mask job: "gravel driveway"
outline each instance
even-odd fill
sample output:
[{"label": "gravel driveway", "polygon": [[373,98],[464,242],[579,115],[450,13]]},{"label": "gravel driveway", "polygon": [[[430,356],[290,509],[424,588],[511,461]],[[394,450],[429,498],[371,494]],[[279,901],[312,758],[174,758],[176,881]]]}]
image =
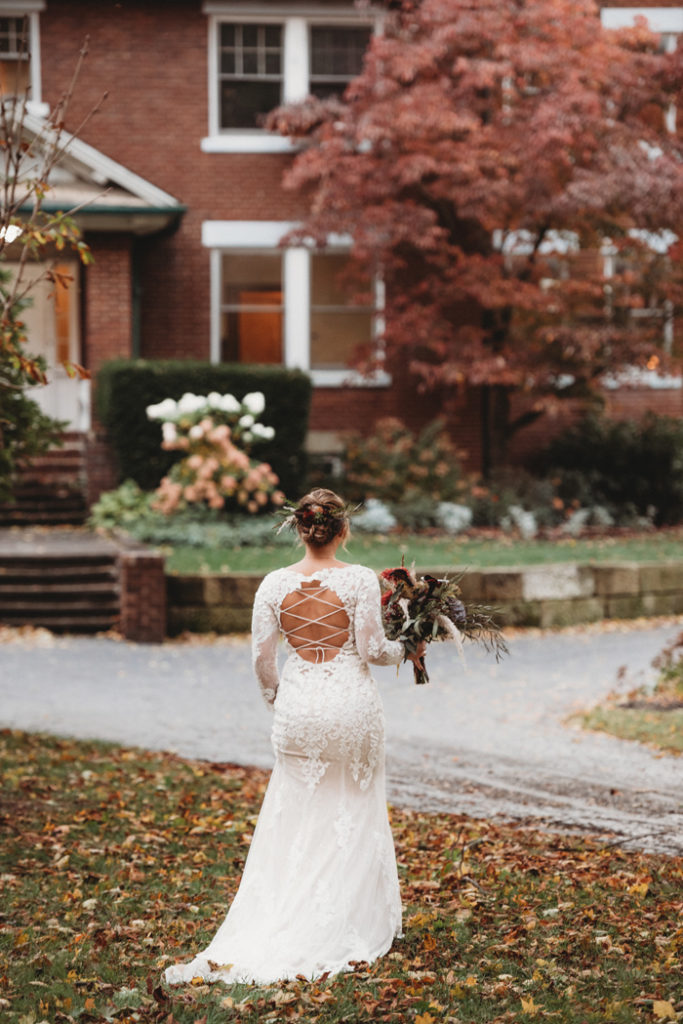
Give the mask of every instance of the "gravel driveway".
[{"label": "gravel driveway", "polygon": [[[651,677],[650,659],[681,630],[681,623],[642,624],[588,627],[560,632],[517,632],[510,640],[511,655],[501,663],[471,647],[464,667],[450,645],[433,645],[429,652],[430,685],[415,688],[409,668],[375,670],[386,708],[389,799],[398,804],[534,823],[553,828],[590,830],[651,851],[683,853],[683,760],[602,734],[584,732],[566,723],[567,716],[617,688],[617,668],[626,664],[630,675],[618,685],[624,690]],[[0,644],[0,725],[173,751],[186,756],[270,767],[270,717],[252,678],[247,638],[228,638],[209,644],[170,642],[160,646],[138,645],[106,638],[58,638],[39,633]]]}]

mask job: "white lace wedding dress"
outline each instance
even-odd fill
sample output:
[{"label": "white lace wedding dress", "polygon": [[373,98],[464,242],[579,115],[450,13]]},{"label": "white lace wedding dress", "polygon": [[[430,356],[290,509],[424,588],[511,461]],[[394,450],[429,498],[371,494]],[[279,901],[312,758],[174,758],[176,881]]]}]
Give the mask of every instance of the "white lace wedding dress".
[{"label": "white lace wedding dress", "polygon": [[[266,702],[274,708],[272,740],[276,758],[238,891],[227,915],[210,944],[189,963],[166,968],[167,983],[180,984],[199,976],[210,981],[267,983],[300,975],[312,978],[349,969],[353,961],[372,961],[386,952],[401,929],[401,906],[393,841],[387,817],[384,766],[384,726],[382,704],[367,663],[394,664],[403,658],[403,645],[386,639],[381,624],[379,583],[373,571],[357,564],[320,570],[306,577],[290,569],[275,570],[264,579],[256,595],[253,614],[253,654],[255,671]],[[283,633],[289,656],[279,679],[276,658],[278,636]]]}]

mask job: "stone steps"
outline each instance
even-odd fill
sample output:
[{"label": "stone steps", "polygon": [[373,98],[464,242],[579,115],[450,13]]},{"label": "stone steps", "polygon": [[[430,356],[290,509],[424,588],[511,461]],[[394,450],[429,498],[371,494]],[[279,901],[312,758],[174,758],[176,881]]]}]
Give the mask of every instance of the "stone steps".
[{"label": "stone steps", "polygon": [[64,447],[51,449],[47,452],[34,458],[23,466],[15,483],[13,500],[0,506],[0,527],[59,525],[82,525],[87,517],[87,508],[84,496],[85,484],[85,452],[83,435],[67,433],[64,437]]},{"label": "stone steps", "polygon": [[14,553],[6,551],[0,552],[0,623],[12,626],[27,625],[44,627],[59,632],[97,632],[115,627],[120,619],[121,597],[119,562],[116,552],[107,553],[99,552],[75,554],[37,551],[32,558],[23,551]]}]

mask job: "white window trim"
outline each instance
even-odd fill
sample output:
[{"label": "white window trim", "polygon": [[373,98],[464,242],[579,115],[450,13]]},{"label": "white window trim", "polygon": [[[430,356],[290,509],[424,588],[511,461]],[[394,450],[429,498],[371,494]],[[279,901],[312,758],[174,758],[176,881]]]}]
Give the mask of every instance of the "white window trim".
[{"label": "white window trim", "polygon": [[616,29],[632,27],[637,17],[642,17],[646,19],[650,30],[656,33],[683,33],[683,7],[654,7],[643,6],[639,7],[602,7],[601,12],[601,21],[604,28],[609,29]]},{"label": "white window trim", "polygon": [[[310,342],[311,250],[305,246],[292,246],[282,249],[283,261],[282,281],[284,301],[283,348],[283,366],[302,370],[310,375],[316,387],[388,387],[391,383],[391,376],[383,370],[368,377],[350,369],[310,369]],[[224,251],[234,249],[260,249],[277,250],[283,237],[299,225],[292,222],[260,221],[205,221],[202,226],[202,245],[210,250],[210,362],[220,362],[220,348],[222,255]],[[375,286],[377,309],[384,309],[384,282],[377,281]],[[342,236],[330,237],[330,249],[348,248],[350,240]],[[375,331],[378,337],[382,333],[384,323],[381,313],[375,318]],[[378,339],[379,353],[383,356],[383,347]]]},{"label": "white window trim", "polygon": [[0,16],[15,17],[27,17],[30,25],[31,51],[30,58],[30,97],[27,102],[27,109],[30,113],[40,117],[46,117],[49,113],[49,105],[42,100],[41,52],[40,47],[40,12],[45,11],[45,0],[4,0],[0,0]]},{"label": "white window trim", "polygon": [[272,153],[295,152],[300,144],[291,139],[259,129],[222,130],[219,123],[218,48],[219,27],[222,22],[247,20],[254,23],[283,25],[283,102],[288,103],[302,100],[308,95],[309,73],[309,26],[320,24],[347,24],[351,26],[368,26],[379,34],[382,25],[381,14],[373,10],[361,13],[354,9],[334,11],[319,5],[294,4],[283,10],[280,5],[262,3],[256,13],[252,5],[221,2],[204,2],[203,12],[208,15],[208,135],[201,140],[200,149],[207,153]]}]

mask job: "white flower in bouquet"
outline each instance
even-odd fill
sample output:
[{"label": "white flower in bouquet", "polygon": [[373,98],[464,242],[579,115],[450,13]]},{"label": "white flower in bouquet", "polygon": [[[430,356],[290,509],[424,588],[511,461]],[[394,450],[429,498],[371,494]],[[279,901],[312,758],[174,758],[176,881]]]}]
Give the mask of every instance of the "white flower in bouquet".
[{"label": "white flower in bouquet", "polygon": [[245,395],[242,400],[242,406],[246,408],[253,416],[258,416],[265,410],[265,399],[263,393],[259,392],[252,392]]},{"label": "white flower in bouquet", "polygon": [[241,407],[240,403],[236,400],[234,396],[230,394],[226,394],[220,397],[220,404],[219,408],[226,413],[237,413],[240,411]]},{"label": "white flower in bouquet", "polygon": [[248,414],[244,414],[238,421],[238,425],[244,429],[248,429],[254,426],[255,421],[253,415]]},{"label": "white flower in bouquet", "polygon": [[220,410],[222,407],[222,397],[218,392],[214,391],[208,394],[206,399],[206,403],[210,409],[216,409]]},{"label": "white flower in bouquet", "polygon": [[204,435],[204,427],[200,424],[194,424],[190,429],[188,433],[191,440],[197,440],[201,439]]},{"label": "white flower in bouquet", "polygon": [[177,438],[177,431],[175,423],[167,421],[162,423],[162,434],[164,442],[169,443],[173,443]]}]

